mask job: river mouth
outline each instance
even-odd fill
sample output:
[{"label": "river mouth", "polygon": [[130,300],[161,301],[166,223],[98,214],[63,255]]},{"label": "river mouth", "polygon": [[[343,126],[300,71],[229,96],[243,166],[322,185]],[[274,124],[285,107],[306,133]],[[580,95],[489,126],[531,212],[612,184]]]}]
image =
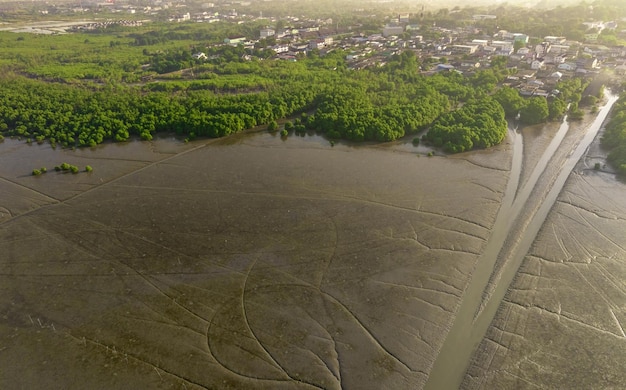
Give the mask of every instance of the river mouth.
[{"label": "river mouth", "polygon": [[[4,221],[0,221],[2,307],[0,363],[3,369],[0,387],[41,388],[53,378],[60,388],[159,388],[377,388],[412,389],[424,387],[492,231],[509,182],[512,144],[506,143],[494,150],[449,157],[425,157],[405,148],[359,147],[330,143],[318,137],[291,137],[285,141],[264,132],[209,142],[184,143],[160,140],[74,151],[51,150],[45,145],[28,146],[8,139],[0,147],[0,178]],[[95,168],[92,173],[28,175],[33,168],[66,162]]]}]

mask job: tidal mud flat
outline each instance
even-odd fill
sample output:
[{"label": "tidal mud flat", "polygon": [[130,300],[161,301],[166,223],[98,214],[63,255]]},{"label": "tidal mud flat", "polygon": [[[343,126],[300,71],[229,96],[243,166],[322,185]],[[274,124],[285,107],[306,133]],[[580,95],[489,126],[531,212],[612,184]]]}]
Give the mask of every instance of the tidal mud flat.
[{"label": "tidal mud flat", "polygon": [[[424,388],[492,231],[510,178],[514,137],[495,149],[447,157],[416,156],[407,145],[364,146],[336,145],[332,147],[320,137],[291,137],[285,141],[264,132],[188,144],[170,140],[104,146],[93,150],[64,151],[7,140],[0,147],[0,183],[16,195],[0,199],[5,218],[0,224],[0,287],[0,388],[98,388],[234,388],[412,389]],[[519,173],[520,188],[528,181],[559,124],[539,130],[535,137],[524,135],[524,153]],[[93,165],[92,173],[29,175],[31,168],[63,162]],[[490,371],[481,371],[494,382],[476,381],[478,365],[493,362],[484,345],[473,358],[471,385],[500,384]],[[618,214],[610,239],[620,242],[615,232],[623,232],[623,203],[607,201],[606,212]],[[513,293],[509,292],[485,340],[495,332]],[[564,137],[564,146],[576,144],[582,126],[572,128]],[[595,205],[597,193],[580,190],[576,200]],[[546,253],[556,259],[563,250],[560,246],[544,246]],[[530,287],[527,296],[536,297],[549,289]],[[617,318],[624,313],[618,301],[610,308]],[[526,261],[513,287],[527,276]],[[624,290],[621,276],[609,279]],[[616,371],[623,359],[609,362]],[[546,227],[532,249],[539,247]],[[520,342],[522,352],[533,344]],[[612,184],[611,176],[596,176]],[[571,230],[570,221],[560,223]]]},{"label": "tidal mud flat", "polygon": [[626,188],[612,177],[596,172],[589,171],[573,173],[531,250],[524,260],[518,274],[477,352],[465,379],[463,388],[470,389],[505,388],[579,388],[592,389],[623,388],[625,383],[626,349],[626,284],[626,205],[623,194]]},{"label": "tidal mud flat", "polygon": [[[0,225],[1,258],[0,263],[0,364],[2,388],[110,388],[422,388],[496,215],[508,174],[510,154],[496,150],[468,155],[464,158],[419,157],[402,149],[330,145],[319,137],[291,138],[285,141],[265,133],[181,146],[179,151],[154,143],[111,144],[93,151],[45,151],[40,156],[28,146],[8,139],[1,146],[3,161],[15,161],[0,172],[9,189],[31,194],[32,201],[17,201],[21,196],[3,198],[1,206],[10,213]],[[63,162],[92,165],[95,171],[73,175],[50,172],[38,177],[29,176],[31,168]]]},{"label": "tidal mud flat", "polygon": [[[523,260],[519,270],[483,340],[473,358],[462,385],[464,389],[511,388],[577,388],[594,389],[623,388],[626,383],[625,365],[626,330],[626,235],[626,203],[623,196],[626,186],[615,178],[613,174],[594,169],[596,162],[602,166],[606,161],[599,143],[602,130],[573,170],[528,253]],[[589,125],[583,122],[580,127]]]}]

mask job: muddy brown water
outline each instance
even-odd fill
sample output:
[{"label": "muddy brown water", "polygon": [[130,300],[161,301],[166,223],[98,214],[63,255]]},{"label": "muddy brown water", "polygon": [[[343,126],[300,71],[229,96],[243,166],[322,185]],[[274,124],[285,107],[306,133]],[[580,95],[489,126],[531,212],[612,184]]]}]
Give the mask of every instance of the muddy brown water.
[{"label": "muddy brown water", "polygon": [[[575,138],[574,142],[563,143],[570,128],[567,116],[537,162],[528,179],[518,192],[521,164],[513,164],[509,183],[504,200],[490,238],[480,260],[479,265],[466,292],[452,328],[448,335],[429,378],[426,389],[457,388],[461,385],[472,355],[483,338],[501,302],[523,259],[536,237],[571,171],[590,145],[618,97],[611,95],[608,101],[581,137]],[[513,161],[519,161],[523,144],[516,135]]]},{"label": "muddy brown water", "polygon": [[[106,145],[94,149],[54,150],[45,145],[28,145],[8,139],[0,145],[0,288],[0,388],[284,388],[413,389],[425,386],[460,312],[487,250],[505,205],[512,210],[514,195],[534,180],[531,172],[541,157],[526,162],[519,152],[522,138],[519,134],[495,149],[448,157],[425,157],[426,149],[401,142],[382,145],[334,145],[315,135],[283,139],[265,132],[186,144],[174,139]],[[64,174],[50,171],[62,162],[95,168],[92,173]],[[39,177],[29,176],[32,169],[46,166],[49,172]],[[572,148],[578,138],[567,135],[561,144]],[[524,138],[524,147],[540,145]]]}]

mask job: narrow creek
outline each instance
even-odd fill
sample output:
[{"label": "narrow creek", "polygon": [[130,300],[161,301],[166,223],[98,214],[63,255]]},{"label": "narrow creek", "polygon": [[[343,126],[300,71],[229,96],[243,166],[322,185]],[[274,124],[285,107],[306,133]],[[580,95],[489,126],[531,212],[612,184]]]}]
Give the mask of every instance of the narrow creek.
[{"label": "narrow creek", "polygon": [[[484,337],[518,269],[574,167],[592,142],[618,96],[607,94],[608,100],[579,142],[573,146],[570,153],[556,153],[569,129],[567,118],[564,119],[558,131],[544,152],[524,186],[520,190],[520,181],[523,162],[523,140],[521,135],[514,130],[510,130],[513,136],[513,157],[510,175],[501,206],[494,224],[491,235],[478,262],[477,267],[465,292],[453,324],[437,357],[428,379],[425,389],[458,389],[461,385],[472,355]],[[549,165],[560,167],[560,171],[551,179],[543,180]]]}]

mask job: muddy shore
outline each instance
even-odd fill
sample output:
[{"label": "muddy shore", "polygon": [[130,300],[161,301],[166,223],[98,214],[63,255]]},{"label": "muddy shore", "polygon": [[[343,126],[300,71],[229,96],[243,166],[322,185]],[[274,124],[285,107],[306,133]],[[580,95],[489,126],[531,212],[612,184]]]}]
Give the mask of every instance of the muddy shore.
[{"label": "muddy shore", "polygon": [[[625,366],[626,335],[624,331],[626,323],[626,286],[623,281],[626,275],[626,205],[623,195],[626,188],[606,167],[606,154],[599,145],[602,134],[602,128],[587,152],[576,166],[520,268],[484,339],[474,356],[462,386],[463,389],[514,388],[543,388],[594,389],[623,388],[626,383]],[[596,163],[605,168],[599,170],[593,169]]]},{"label": "muddy shore", "polygon": [[[331,147],[319,137],[291,137],[286,141],[263,132],[214,141],[186,144],[170,139],[105,146],[92,150],[64,151],[7,140],[0,147],[0,218],[0,240],[4,249],[0,261],[0,368],[0,388],[279,388],[422,389],[489,236],[502,200],[511,164],[510,141],[494,149],[448,157],[417,156],[407,145],[357,147],[340,144]],[[624,318],[624,229],[626,204],[616,198],[624,189],[605,172],[574,173],[509,292],[473,364],[465,386],[477,388],[532,382],[543,385],[526,365],[549,350],[566,357],[575,352],[579,367],[597,367],[596,384],[616,383],[624,356],[602,349],[615,339]],[[559,124],[525,130],[523,184]],[[93,173],[29,175],[31,169],[65,162],[95,167]],[[580,266],[598,268],[588,276],[602,294],[584,292]],[[539,363],[556,373],[567,371],[566,358]],[[530,356],[548,338],[557,338],[560,344]],[[560,259],[564,252],[572,256],[568,261],[548,263],[543,259]],[[588,346],[587,358],[571,345]],[[591,255],[596,266],[581,263]],[[594,360],[610,368],[601,371]]]}]

